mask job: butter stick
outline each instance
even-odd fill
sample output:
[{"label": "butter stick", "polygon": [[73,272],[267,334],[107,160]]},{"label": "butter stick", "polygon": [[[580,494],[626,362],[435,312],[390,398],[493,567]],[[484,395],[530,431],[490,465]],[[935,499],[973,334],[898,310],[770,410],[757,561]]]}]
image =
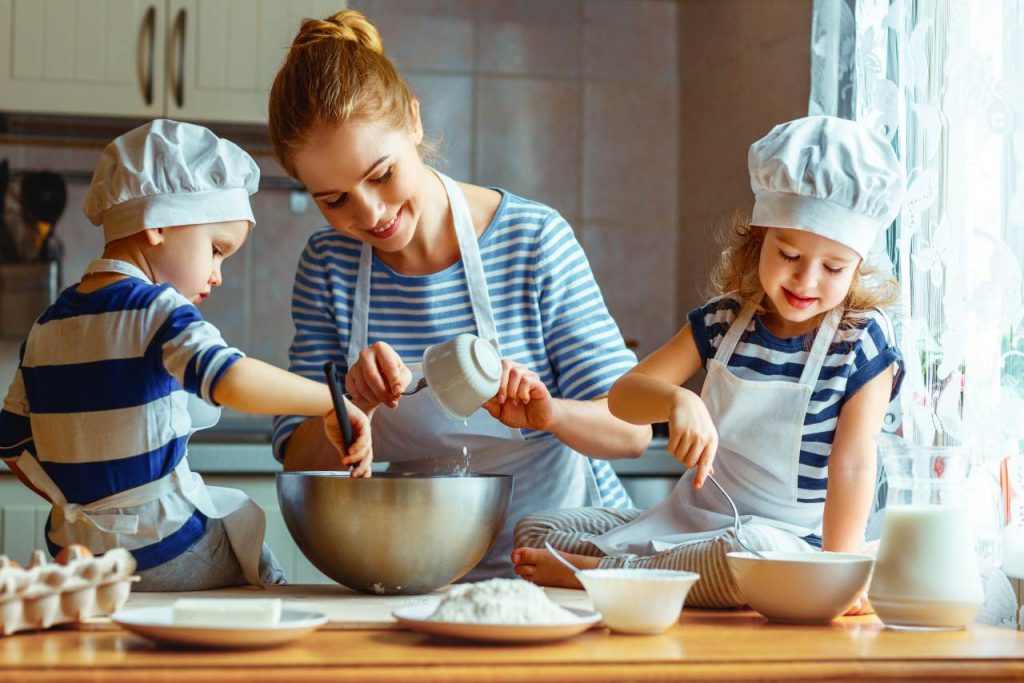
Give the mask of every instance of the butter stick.
[{"label": "butter stick", "polygon": [[278,625],[281,617],[282,601],[276,598],[240,599],[234,598],[185,598],[176,600],[173,606],[172,624],[177,625],[223,627],[266,627]]}]

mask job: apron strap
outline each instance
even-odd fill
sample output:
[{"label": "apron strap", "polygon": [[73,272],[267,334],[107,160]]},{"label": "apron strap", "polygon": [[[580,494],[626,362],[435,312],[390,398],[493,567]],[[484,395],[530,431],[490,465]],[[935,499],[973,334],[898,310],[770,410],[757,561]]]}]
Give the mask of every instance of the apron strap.
[{"label": "apron strap", "polygon": [[100,258],[91,261],[86,268],[84,274],[88,274],[108,272],[117,273],[152,283],[152,280],[143,271],[133,264],[121,260]]},{"label": "apron strap", "polygon": [[752,319],[756,308],[756,303],[747,303],[741,310],[727,332],[715,355],[714,359],[724,365],[726,365],[743,333]]},{"label": "apron strap", "polygon": [[836,313],[834,309],[825,315],[819,327],[800,378],[800,384],[813,388],[824,364],[829,348],[837,330]]},{"label": "apron strap", "polygon": [[479,243],[465,196],[454,180],[439,172],[435,171],[445,188],[451,208],[455,230],[463,261],[471,304],[480,337],[492,343],[500,351],[495,320],[493,314],[479,247]]},{"label": "apron strap", "polygon": [[[60,512],[66,522],[72,524],[84,520],[99,530],[108,533],[137,533],[139,523],[138,515],[128,515],[116,513],[102,513],[106,510],[139,506],[158,499],[178,488],[186,481],[190,481],[192,474],[185,457],[180,461],[171,473],[161,478],[86,504],[69,503],[63,494],[34,457],[27,455],[18,460],[18,467],[32,483],[49,497],[54,508]],[[206,515],[208,510],[200,510]]]},{"label": "apron strap", "polygon": [[[500,353],[496,324],[492,309],[477,236],[464,194],[453,179],[431,168],[441,181],[447,195],[465,274],[470,302],[480,337],[492,343]],[[355,290],[349,341],[346,357],[350,369],[358,360],[359,354],[367,345],[373,249],[369,243],[363,242],[360,249],[359,268]]]}]

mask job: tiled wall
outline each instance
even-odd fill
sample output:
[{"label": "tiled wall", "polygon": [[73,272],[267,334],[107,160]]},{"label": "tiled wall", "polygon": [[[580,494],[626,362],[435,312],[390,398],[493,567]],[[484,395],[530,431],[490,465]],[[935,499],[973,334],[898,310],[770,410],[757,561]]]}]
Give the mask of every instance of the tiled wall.
[{"label": "tiled wall", "polygon": [[[589,255],[604,295],[625,336],[638,341],[640,354],[651,350],[675,330],[677,232],[680,194],[677,2],[652,0],[351,0],[349,6],[362,10],[380,28],[386,50],[420,96],[427,135],[443,137],[444,170],[457,179],[502,188],[550,204],[566,216]],[[296,214],[289,207],[289,190],[264,188],[253,200],[258,223],[248,246],[225,265],[225,284],[204,305],[204,314],[220,327],[228,341],[257,357],[284,366],[292,330],[288,305],[295,265],[308,234],[323,223],[313,204]],[[57,228],[68,249],[64,267],[72,283],[102,246],[99,230],[89,225],[80,210],[88,183],[79,180],[69,183],[69,203]],[[14,168],[90,172],[100,147],[10,142],[0,144],[0,158],[9,157]],[[266,176],[281,174],[271,159],[259,157]],[[8,351],[0,363],[5,387],[12,358]]]},{"label": "tiled wall", "polygon": [[[585,248],[609,306],[626,337],[637,341],[642,356],[673,335],[688,310],[702,301],[708,272],[715,257],[712,230],[736,208],[748,208],[751,201],[745,163],[747,146],[775,123],[805,114],[808,88],[811,0],[362,0],[350,0],[350,6],[363,10],[381,30],[386,50],[419,94],[427,134],[443,139],[444,170],[457,179],[501,188],[551,204],[568,218]],[[294,213],[289,205],[290,191],[265,186],[253,199],[258,225],[249,244],[225,266],[226,283],[203,307],[228,340],[256,357],[285,366],[291,333],[289,303],[294,267],[308,234],[323,222],[313,205]],[[90,173],[101,145],[63,142],[52,136],[44,141],[0,141],[0,158],[10,158],[13,167]],[[78,179],[69,184],[69,204],[57,230],[67,246],[66,269],[72,281],[102,246],[99,232],[80,213],[87,182]],[[6,386],[11,370],[13,345],[0,342],[0,384]],[[253,150],[267,177],[283,175],[264,147]]]}]

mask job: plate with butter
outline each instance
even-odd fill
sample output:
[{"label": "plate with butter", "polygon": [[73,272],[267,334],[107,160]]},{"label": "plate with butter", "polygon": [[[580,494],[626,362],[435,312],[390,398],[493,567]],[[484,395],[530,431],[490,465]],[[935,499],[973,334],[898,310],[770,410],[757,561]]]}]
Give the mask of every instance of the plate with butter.
[{"label": "plate with butter", "polygon": [[325,614],[286,608],[280,599],[246,598],[184,598],[176,601],[173,606],[145,607],[123,609],[111,615],[111,621],[127,630],[163,645],[212,649],[248,649],[270,647],[286,644],[310,633],[329,621]]}]

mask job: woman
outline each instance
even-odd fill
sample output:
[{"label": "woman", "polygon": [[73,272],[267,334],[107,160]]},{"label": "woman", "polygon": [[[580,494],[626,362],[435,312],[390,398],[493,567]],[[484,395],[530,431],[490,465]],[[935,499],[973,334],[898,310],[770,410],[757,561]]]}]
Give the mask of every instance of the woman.
[{"label": "woman", "polygon": [[[587,505],[628,506],[629,500],[605,459],[640,456],[651,439],[650,427],[630,425],[610,415],[605,397],[613,381],[636,363],[606,308],[582,250],[565,220],[551,208],[504,192],[456,182],[424,165],[421,154],[423,135],[417,99],[383,54],[379,33],[359,11],[343,11],[323,20],[305,20],[272,87],[269,116],[271,140],[280,163],[311,192],[329,225],[312,236],[300,260],[293,293],[293,317],[297,330],[291,349],[291,370],[318,379],[324,362],[331,359],[347,366],[346,389],[360,409],[377,411],[372,422],[375,457],[401,472],[448,472],[464,470],[514,474],[515,488],[505,528],[469,580],[511,575],[511,528],[517,519],[536,510]],[[425,348],[467,331],[495,343],[504,359],[499,393],[464,423],[446,416],[426,392],[403,398],[399,394],[421,375],[418,362]],[[316,420],[284,415],[275,424],[275,451],[289,469],[332,469],[338,466]]]}]

